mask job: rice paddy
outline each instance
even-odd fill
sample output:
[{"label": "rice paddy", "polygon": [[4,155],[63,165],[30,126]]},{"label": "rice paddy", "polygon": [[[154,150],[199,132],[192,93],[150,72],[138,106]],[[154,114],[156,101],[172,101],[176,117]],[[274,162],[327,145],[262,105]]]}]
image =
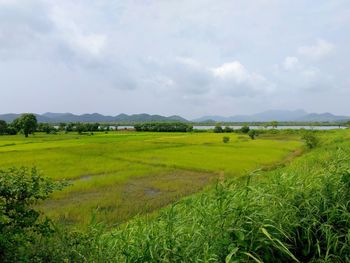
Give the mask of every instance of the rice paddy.
[{"label": "rice paddy", "polygon": [[251,140],[246,135],[232,133],[227,135],[231,140],[227,143],[222,143],[223,134],[207,133],[164,133],[130,132],[112,132],[90,135],[66,134],[48,135],[39,133],[27,138],[20,136],[0,136],[0,167],[5,168],[15,166],[36,166],[42,174],[57,180],[66,180],[71,184],[62,191],[54,194],[51,199],[39,205],[40,209],[47,215],[60,223],[78,225],[85,225],[90,221],[91,215],[95,213],[97,220],[113,225],[121,223],[138,214],[148,213],[175,201],[183,197],[197,192],[216,181],[220,177],[230,178],[239,177],[257,168],[267,168],[289,159],[294,154],[301,149],[302,143],[298,135],[275,135],[261,136],[256,140]]}]

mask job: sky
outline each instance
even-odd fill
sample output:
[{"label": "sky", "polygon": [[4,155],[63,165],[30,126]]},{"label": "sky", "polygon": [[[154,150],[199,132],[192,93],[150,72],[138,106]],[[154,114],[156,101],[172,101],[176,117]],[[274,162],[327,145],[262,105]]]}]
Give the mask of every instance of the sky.
[{"label": "sky", "polygon": [[187,118],[194,118],[206,115],[224,115],[249,114],[272,109],[294,110],[303,109],[309,112],[331,112],[335,114],[350,115],[350,0],[320,0],[316,1],[294,0],[216,0],[128,0],[0,0],[0,113],[45,112],[99,113],[108,115],[143,113],[170,115],[180,115]]}]

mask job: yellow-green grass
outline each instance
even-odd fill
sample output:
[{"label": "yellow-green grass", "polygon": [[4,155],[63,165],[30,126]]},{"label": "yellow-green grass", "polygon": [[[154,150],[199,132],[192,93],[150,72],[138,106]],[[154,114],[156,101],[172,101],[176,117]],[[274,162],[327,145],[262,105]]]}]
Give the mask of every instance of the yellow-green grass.
[{"label": "yellow-green grass", "polygon": [[[28,138],[21,136],[0,136],[0,167],[5,168],[13,166],[36,166],[43,174],[56,180],[65,179],[70,181],[71,185],[61,192],[54,194],[50,200],[40,205],[46,214],[63,222],[84,224],[88,222],[92,212],[97,209],[97,219],[113,224],[124,221],[135,214],[149,212],[172,202],[180,197],[198,191],[215,179],[219,174],[227,176],[240,176],[250,170],[271,165],[284,160],[294,151],[300,148],[302,144],[299,137],[295,135],[260,136],[257,140],[250,140],[247,135],[204,133],[148,133],[126,132],[112,132],[107,134],[98,132],[93,135],[61,134],[53,135],[37,134]],[[229,143],[222,143],[222,136],[230,137]]]}]

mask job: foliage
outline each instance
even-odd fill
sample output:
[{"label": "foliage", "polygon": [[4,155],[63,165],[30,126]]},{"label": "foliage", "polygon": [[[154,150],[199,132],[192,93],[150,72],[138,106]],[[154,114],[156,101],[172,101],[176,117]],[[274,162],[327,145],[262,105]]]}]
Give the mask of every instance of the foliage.
[{"label": "foliage", "polygon": [[222,128],[221,124],[217,123],[219,124],[216,124],[213,131],[215,132],[213,133],[223,133],[224,131]]},{"label": "foliage", "polygon": [[58,132],[57,131],[53,125],[46,123],[39,123],[37,129],[38,132],[45,132],[47,134],[54,133]]},{"label": "foliage", "polygon": [[271,128],[277,128],[278,126],[278,122],[277,121],[273,121],[269,124],[273,127]]},{"label": "foliage", "polygon": [[257,135],[258,137],[258,131],[254,129],[250,129],[252,130],[249,130],[248,135],[253,141],[256,137]]},{"label": "foliage", "polygon": [[26,138],[28,135],[33,133],[36,131],[38,123],[35,115],[30,113],[25,113],[27,114],[22,114],[19,118],[15,119],[13,123],[13,126],[17,128],[18,131],[22,131]]},{"label": "foliage", "polygon": [[233,132],[233,129],[231,127],[227,126],[223,129],[223,132],[228,133],[229,133]]},{"label": "foliage", "polygon": [[241,127],[240,131],[243,133],[247,134],[250,130],[249,126],[245,125]]},{"label": "foliage", "polygon": [[190,125],[185,123],[179,122],[170,123],[172,122],[168,123],[143,123],[134,125],[134,127],[136,131],[143,131],[162,132],[188,132],[192,131],[193,127],[193,126]]},{"label": "foliage", "polygon": [[320,142],[319,138],[312,132],[307,132],[303,135],[302,139],[306,141],[305,142],[308,148],[310,149],[314,148],[318,146]]},{"label": "foliage", "polygon": [[47,236],[52,233],[53,229],[50,225],[50,221],[47,218],[41,219],[39,212],[33,209],[33,204],[40,200],[44,200],[55,190],[61,189],[64,185],[42,177],[35,168],[31,170],[23,168],[13,168],[6,170],[0,170],[0,260],[2,262],[10,262],[25,261],[26,256],[26,248],[33,243],[38,236]]},{"label": "foliage", "polygon": [[0,120],[0,135],[2,135],[6,133],[7,133],[7,129],[8,127],[6,121],[2,120]]},{"label": "foliage", "polygon": [[223,142],[226,143],[228,143],[230,141],[230,137],[224,136],[223,138]]},{"label": "foliage", "polygon": [[11,125],[8,125],[6,132],[8,135],[16,135],[17,133],[17,129]]}]

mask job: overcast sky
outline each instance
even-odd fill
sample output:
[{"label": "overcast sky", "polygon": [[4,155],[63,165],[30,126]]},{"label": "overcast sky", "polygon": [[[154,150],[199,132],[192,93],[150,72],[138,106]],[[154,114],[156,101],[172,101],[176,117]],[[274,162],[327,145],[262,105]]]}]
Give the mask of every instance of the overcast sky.
[{"label": "overcast sky", "polygon": [[330,112],[350,115],[350,0],[250,0],[213,1],[209,0],[141,0],[137,1],[113,0],[0,0],[0,113],[17,112],[59,112],[116,114],[123,113],[147,113],[167,115],[177,114],[189,118],[205,115],[223,115],[248,114],[271,109],[304,109],[310,112]]}]

